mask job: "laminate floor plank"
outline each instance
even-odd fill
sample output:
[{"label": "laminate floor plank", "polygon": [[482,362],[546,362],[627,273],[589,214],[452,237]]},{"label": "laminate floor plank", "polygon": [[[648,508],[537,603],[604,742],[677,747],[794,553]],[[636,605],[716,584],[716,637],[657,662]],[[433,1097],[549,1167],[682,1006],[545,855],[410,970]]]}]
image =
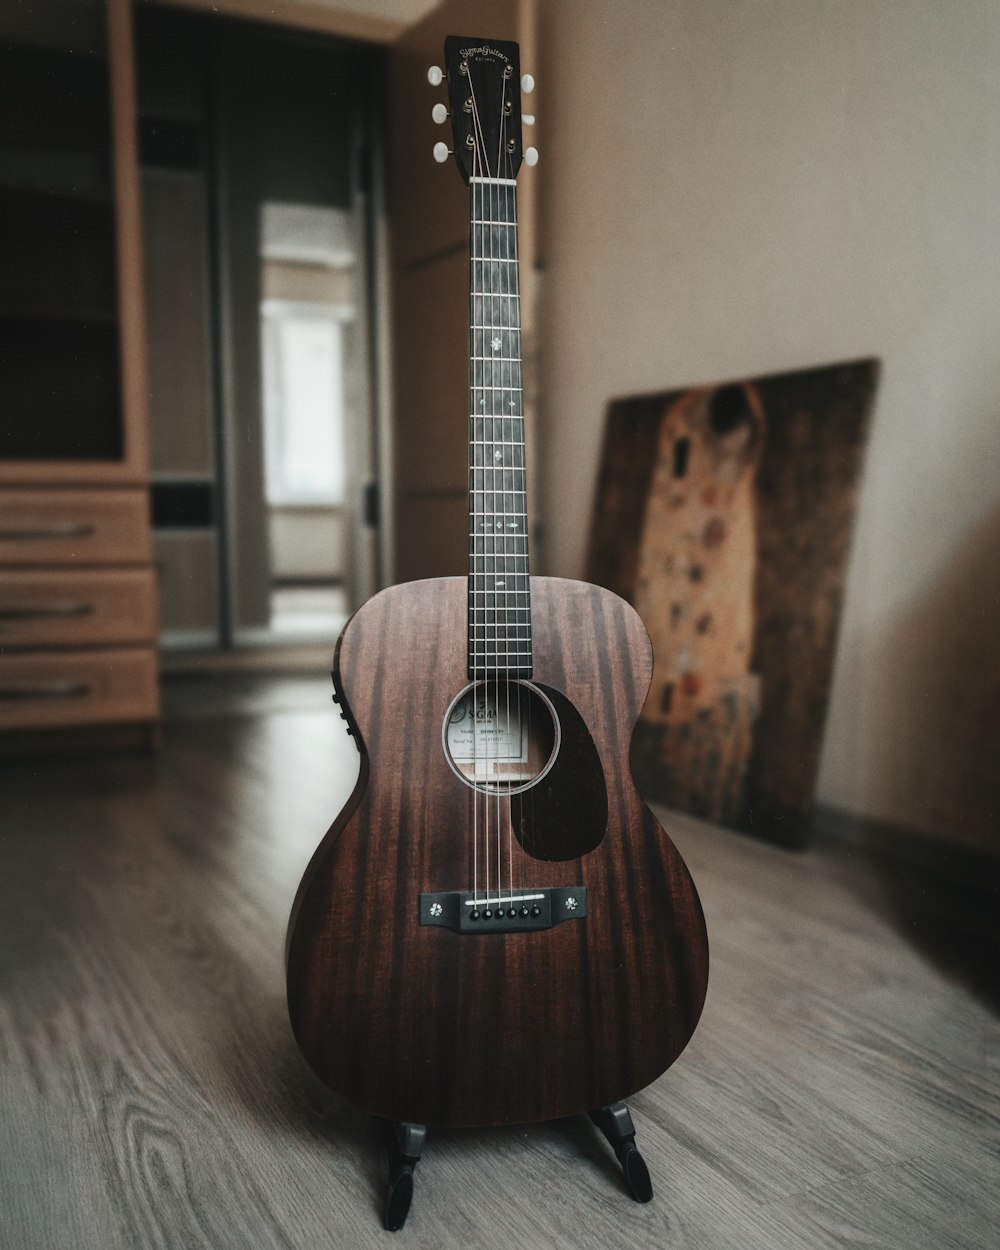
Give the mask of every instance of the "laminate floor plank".
[{"label": "laminate floor plank", "polygon": [[[355,782],[358,759],[321,681],[299,677],[174,680],[167,686],[168,717],[160,756],[6,762],[0,776],[0,1213],[0,1244],[13,1250],[371,1246],[386,1244],[379,1222],[384,1168],[373,1123],[322,1087],[299,1057],[285,1016],[282,948],[287,912],[305,864]],[[419,1167],[413,1211],[400,1241],[426,1250],[498,1243],[587,1249],[668,1245],[683,1250],[807,1250],[846,1246],[981,1250],[996,1243],[1000,1116],[997,1018],[973,981],[907,931],[896,883],[878,863],[829,845],[796,855],[668,813],[667,825],[699,884],[709,926],[713,970],[702,1025],[675,1067],[630,1102],[657,1196],[647,1207],[629,1201],[609,1147],[584,1119],[492,1130],[433,1131]]]}]

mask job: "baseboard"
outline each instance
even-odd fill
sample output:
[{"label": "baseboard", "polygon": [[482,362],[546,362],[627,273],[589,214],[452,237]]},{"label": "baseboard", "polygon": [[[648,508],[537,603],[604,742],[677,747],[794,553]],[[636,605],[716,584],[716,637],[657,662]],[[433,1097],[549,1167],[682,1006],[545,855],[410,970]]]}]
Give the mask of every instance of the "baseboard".
[{"label": "baseboard", "polygon": [[890,858],[918,871],[929,874],[975,894],[1000,896],[1000,845],[995,854],[934,834],[851,812],[833,805],[816,803],[810,828],[814,836],[853,845],[885,858]]}]

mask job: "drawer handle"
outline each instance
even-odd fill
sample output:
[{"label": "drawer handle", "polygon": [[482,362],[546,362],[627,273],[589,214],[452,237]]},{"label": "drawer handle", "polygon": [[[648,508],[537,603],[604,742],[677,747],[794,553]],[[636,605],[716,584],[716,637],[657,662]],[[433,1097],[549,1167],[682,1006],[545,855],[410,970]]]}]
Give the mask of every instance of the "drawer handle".
[{"label": "drawer handle", "polygon": [[0,606],[0,631],[5,627],[3,623],[42,619],[60,619],[75,618],[91,614],[95,610],[93,604],[81,602],[66,602],[40,605],[22,605]]},{"label": "drawer handle", "polygon": [[35,529],[22,529],[0,530],[0,541],[16,541],[61,540],[73,538],[91,536],[96,529],[93,525],[85,523],[67,523],[67,524]]},{"label": "drawer handle", "polygon": [[45,699],[66,699],[84,697],[92,692],[91,684],[82,682],[55,681],[31,685],[0,687],[0,701],[15,701]]}]

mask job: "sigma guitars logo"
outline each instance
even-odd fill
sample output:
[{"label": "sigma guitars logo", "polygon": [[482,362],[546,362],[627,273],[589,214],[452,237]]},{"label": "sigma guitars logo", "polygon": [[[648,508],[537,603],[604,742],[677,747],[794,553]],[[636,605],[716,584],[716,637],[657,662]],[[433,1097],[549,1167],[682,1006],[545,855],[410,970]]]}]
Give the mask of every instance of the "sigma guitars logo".
[{"label": "sigma guitars logo", "polygon": [[475,58],[497,60],[507,63],[509,58],[498,49],[483,44],[482,46],[462,49],[460,55],[465,59]]}]

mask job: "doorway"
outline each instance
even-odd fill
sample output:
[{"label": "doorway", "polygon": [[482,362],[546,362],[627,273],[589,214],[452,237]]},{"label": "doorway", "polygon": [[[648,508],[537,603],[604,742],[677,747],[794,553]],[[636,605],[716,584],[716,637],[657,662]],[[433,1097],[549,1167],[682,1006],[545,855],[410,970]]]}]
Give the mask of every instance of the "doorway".
[{"label": "doorway", "polygon": [[351,446],[363,432],[367,388],[358,325],[357,295],[362,247],[355,215],[348,210],[299,204],[265,203],[262,207],[261,236],[262,290],[261,317],[265,482],[270,560],[270,631],[277,640],[318,639],[340,632],[350,604],[357,601],[354,550],[355,517],[350,506]]},{"label": "doorway", "polygon": [[379,585],[376,495],[376,377],[374,214],[378,209],[369,171],[378,164],[383,51],[369,45],[252,22],[144,4],[135,13],[149,320],[155,541],[160,572],[164,648],[207,649],[333,641],[347,615]]}]

